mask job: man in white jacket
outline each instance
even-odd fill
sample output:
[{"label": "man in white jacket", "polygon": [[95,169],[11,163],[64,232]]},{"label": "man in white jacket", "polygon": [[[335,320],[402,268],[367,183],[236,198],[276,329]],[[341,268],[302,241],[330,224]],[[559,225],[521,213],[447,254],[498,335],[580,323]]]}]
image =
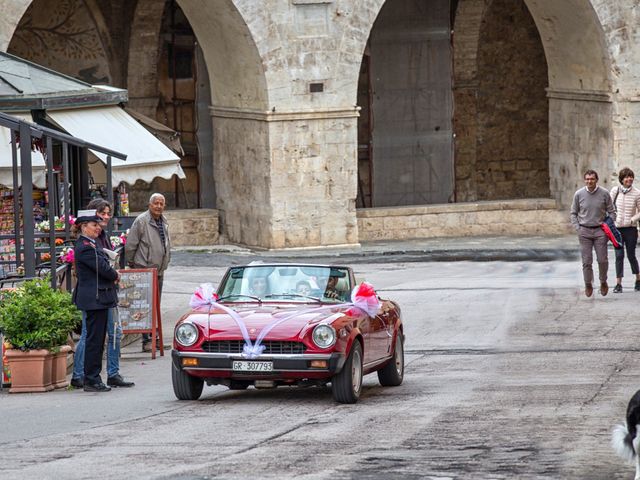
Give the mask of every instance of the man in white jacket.
[{"label": "man in white jacket", "polygon": [[634,172],[629,168],[623,168],[619,173],[619,179],[620,185],[612,188],[610,194],[617,210],[617,214],[615,223],[622,236],[623,242],[623,247],[615,250],[616,259],[615,263],[616,267],[616,285],[613,291],[615,293],[622,293],[623,289],[622,286],[624,255],[624,251],[626,250],[632,273],[636,275],[635,288],[636,291],[640,291],[640,274],[638,262],[635,252],[638,239],[638,232],[637,225],[640,218],[640,190],[633,186],[634,176]]}]

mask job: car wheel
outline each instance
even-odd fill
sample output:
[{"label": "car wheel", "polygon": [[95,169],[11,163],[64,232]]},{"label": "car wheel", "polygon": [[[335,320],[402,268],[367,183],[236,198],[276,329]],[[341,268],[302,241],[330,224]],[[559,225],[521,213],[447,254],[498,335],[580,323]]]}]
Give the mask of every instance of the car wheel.
[{"label": "car wheel", "polygon": [[397,386],[402,383],[404,374],[404,350],[403,346],[404,342],[404,338],[402,332],[398,331],[396,338],[393,359],[381,369],[377,371],[379,381],[382,386]]},{"label": "car wheel", "polygon": [[172,379],[174,394],[180,400],[197,400],[200,396],[202,392],[204,383],[203,379],[196,378],[189,375],[172,364]]},{"label": "car wheel", "polygon": [[362,348],[360,342],[356,341],[353,345],[348,357],[341,371],[332,378],[332,391],[334,399],[340,403],[352,404],[357,402],[361,393],[363,370],[363,363]]}]

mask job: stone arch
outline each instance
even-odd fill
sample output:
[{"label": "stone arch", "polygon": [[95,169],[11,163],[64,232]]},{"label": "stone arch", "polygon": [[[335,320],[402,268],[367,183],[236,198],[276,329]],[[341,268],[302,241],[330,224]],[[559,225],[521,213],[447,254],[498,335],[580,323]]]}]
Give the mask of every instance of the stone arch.
[{"label": "stone arch", "polygon": [[179,5],[189,21],[201,47],[209,75],[211,94],[211,112],[213,128],[213,175],[216,193],[216,206],[219,211],[222,232],[225,240],[238,243],[271,247],[276,245],[273,234],[273,211],[271,205],[271,156],[269,126],[265,119],[269,104],[265,67],[248,22],[252,15],[240,11],[238,5],[243,3],[230,0],[211,2],[205,0],[178,0]]},{"label": "stone arch", "polygon": [[[453,191],[452,130],[451,118],[452,106],[450,47],[450,5],[448,0],[425,2],[418,0],[389,0],[382,5],[368,33],[367,50],[362,60],[359,83],[368,82],[368,88],[359,87],[358,103],[363,111],[358,125],[359,151],[359,191],[358,206],[382,207],[445,203],[451,200]],[[362,132],[367,125],[369,132]]]},{"label": "stone arch", "polygon": [[544,50],[535,24],[523,0],[493,0],[481,4],[475,15],[469,14],[470,7],[477,7],[479,2],[464,2],[468,15],[461,15],[455,31],[462,39],[454,35],[459,50],[453,51],[456,62],[454,91],[457,102],[453,117],[456,127],[456,201],[497,200],[524,198],[549,198],[548,147],[548,101],[547,96],[548,74]]},{"label": "stone arch", "polygon": [[[608,171],[612,168],[611,115],[611,67],[604,32],[596,13],[588,0],[570,0],[566,2],[545,2],[537,0],[524,0],[538,31],[543,48],[548,70],[549,134],[549,188],[551,194],[563,208],[569,205],[574,189],[580,184],[581,172],[588,167]],[[454,43],[455,99],[457,107],[471,111],[477,107],[478,56],[482,22],[493,1],[481,0],[460,0],[456,11]],[[474,192],[476,187],[471,166],[475,163],[477,125],[456,118],[456,188],[458,192]],[[473,194],[467,197],[458,194],[458,200],[475,200]]]},{"label": "stone arch", "polygon": [[200,43],[208,68],[211,81],[212,102],[214,107],[223,108],[255,109],[265,111],[269,108],[266,79],[262,60],[255,41],[246,21],[232,0],[215,1],[215,6],[205,0],[178,0],[178,3],[187,17]]},{"label": "stone arch", "polygon": [[7,51],[9,44],[20,21],[29,6],[32,2],[32,0],[0,0],[0,11],[4,13],[0,17],[0,50]]}]

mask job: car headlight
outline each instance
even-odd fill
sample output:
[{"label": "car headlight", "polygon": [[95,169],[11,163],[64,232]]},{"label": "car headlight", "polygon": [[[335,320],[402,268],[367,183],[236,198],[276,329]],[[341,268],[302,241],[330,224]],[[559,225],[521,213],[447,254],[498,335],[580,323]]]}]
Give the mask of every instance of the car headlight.
[{"label": "car headlight", "polygon": [[190,346],[197,342],[198,336],[198,331],[194,324],[188,323],[183,323],[178,326],[175,332],[175,337],[177,342],[181,345],[186,346]]},{"label": "car headlight", "polygon": [[313,331],[312,338],[314,343],[320,348],[328,348],[334,345],[336,341],[336,332],[334,328],[329,325],[322,324],[315,327]]}]

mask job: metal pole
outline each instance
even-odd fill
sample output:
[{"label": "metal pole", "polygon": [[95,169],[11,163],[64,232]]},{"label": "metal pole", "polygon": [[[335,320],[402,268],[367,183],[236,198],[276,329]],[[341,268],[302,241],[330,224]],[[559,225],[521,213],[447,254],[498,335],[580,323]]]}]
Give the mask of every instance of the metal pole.
[{"label": "metal pole", "polygon": [[[63,187],[63,197],[62,210],[65,218],[69,218],[71,211],[70,201],[69,162],[68,150],[69,146],[66,142],[62,142],[62,165]],[[70,240],[70,224],[65,221],[65,240]]]},{"label": "metal pole", "polygon": [[17,154],[16,131],[12,129],[11,132],[12,159],[13,187],[14,197],[13,195],[14,209],[14,234],[15,244],[16,268],[22,264],[21,257],[21,241],[20,226],[21,222],[20,209],[20,194],[19,187],[18,164]]},{"label": "metal pole", "polygon": [[46,139],[45,162],[46,160],[47,176],[48,205],[49,231],[49,252],[50,254],[51,288],[56,290],[57,282],[56,267],[55,222],[55,200],[56,196],[54,190],[55,186],[53,166],[53,161],[52,138],[48,135]]},{"label": "metal pole", "polygon": [[[62,165],[63,187],[63,211],[66,218],[70,218],[71,211],[70,200],[69,176],[70,172],[69,165],[69,145],[63,141],[62,144]],[[65,278],[67,291],[71,291],[71,268],[68,268]],[[65,222],[65,240],[70,240],[70,226],[68,222]]]},{"label": "metal pole", "polygon": [[113,191],[112,172],[112,162],[111,155],[107,155],[107,176],[106,180],[107,184],[107,190],[108,200],[111,206],[112,221],[109,222],[107,226],[107,239],[109,239],[112,233],[113,225],[113,216],[115,208],[114,201]]},{"label": "metal pole", "polygon": [[21,174],[22,188],[23,233],[24,243],[24,258],[25,276],[31,278],[35,277],[35,246],[34,229],[33,206],[32,168],[31,147],[31,129],[28,123],[21,121],[19,122],[20,144]]}]

